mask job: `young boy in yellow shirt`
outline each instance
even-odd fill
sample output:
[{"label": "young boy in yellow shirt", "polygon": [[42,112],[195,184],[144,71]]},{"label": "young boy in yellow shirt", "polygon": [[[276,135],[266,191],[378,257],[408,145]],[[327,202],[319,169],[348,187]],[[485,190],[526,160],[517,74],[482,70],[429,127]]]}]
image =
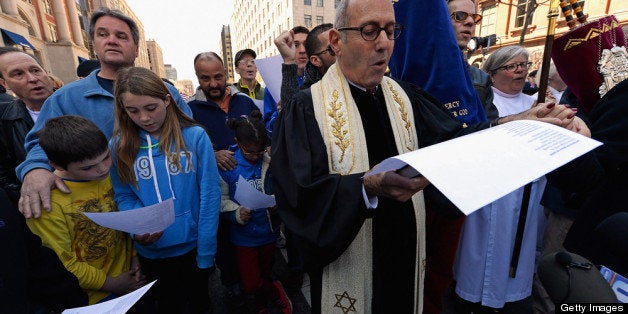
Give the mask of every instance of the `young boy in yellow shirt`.
[{"label": "young boy in yellow shirt", "polygon": [[69,115],[50,119],[38,133],[40,145],[47,155],[56,175],[61,178],[70,190],[71,194],[66,194],[56,189],[51,192],[51,211],[42,213],[41,219],[27,219],[28,225],[33,232],[41,237],[43,244],[53,249],[66,268],[77,277],[80,285],[89,296],[89,303],[92,304],[128,293],[144,285],[145,281],[140,272],[139,264],[129,236],[125,233],[97,225],[82,213],[87,212],[113,212],[118,210],[113,198],[113,190],[109,174],[112,161],[106,137],[94,123],[82,117]]}]

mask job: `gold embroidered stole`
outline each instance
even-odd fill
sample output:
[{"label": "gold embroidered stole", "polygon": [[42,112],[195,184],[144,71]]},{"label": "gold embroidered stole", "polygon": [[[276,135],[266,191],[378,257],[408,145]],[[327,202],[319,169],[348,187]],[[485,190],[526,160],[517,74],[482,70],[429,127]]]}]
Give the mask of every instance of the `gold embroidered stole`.
[{"label": "gold embroidered stole", "polygon": [[[344,175],[364,172],[370,169],[366,141],[359,112],[350,91],[348,82],[335,63],[328,70],[322,80],[311,87],[315,116],[326,146],[330,172]],[[372,221],[368,218],[349,247],[337,260],[326,266],[323,272],[323,280],[321,308],[323,313],[371,313],[372,287]],[[396,148],[400,154],[418,149],[418,142],[411,103],[407,95],[394,80],[384,77],[381,83],[391,124],[395,138]],[[417,257],[415,267],[415,313],[422,313],[423,282],[425,269],[425,209],[422,191],[412,196],[417,227]]]}]

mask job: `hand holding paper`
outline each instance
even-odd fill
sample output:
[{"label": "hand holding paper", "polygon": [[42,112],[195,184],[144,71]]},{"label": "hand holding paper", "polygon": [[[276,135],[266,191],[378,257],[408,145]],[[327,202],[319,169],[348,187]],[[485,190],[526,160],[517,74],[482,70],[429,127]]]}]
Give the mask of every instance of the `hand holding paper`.
[{"label": "hand holding paper", "polygon": [[369,197],[378,196],[383,196],[400,201],[404,202],[411,198],[416,193],[424,188],[430,183],[423,177],[408,178],[403,176],[396,172],[392,171],[388,171],[386,172],[382,172],[372,175],[365,176],[363,184],[366,192]]},{"label": "hand holding paper", "polygon": [[133,238],[138,244],[143,245],[148,245],[152,244],[158,240],[163,235],[163,231],[158,231],[160,232],[152,233],[147,233],[139,235],[135,234]]},{"label": "hand holding paper", "polygon": [[239,219],[246,224],[247,223],[251,220],[252,217],[251,210],[245,207],[242,207],[239,211]]},{"label": "hand holding paper", "polygon": [[100,290],[112,292],[118,295],[122,295],[136,290],[140,288],[146,284],[145,276],[141,275],[140,268],[134,268],[122,273],[115,277],[107,277],[103,285]]}]

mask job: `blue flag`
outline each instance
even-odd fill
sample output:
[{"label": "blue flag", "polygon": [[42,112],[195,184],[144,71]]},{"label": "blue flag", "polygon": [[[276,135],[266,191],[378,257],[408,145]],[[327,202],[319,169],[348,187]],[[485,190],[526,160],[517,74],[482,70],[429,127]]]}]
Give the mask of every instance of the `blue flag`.
[{"label": "blue flag", "polygon": [[458,46],[455,38],[446,2],[445,0],[400,0],[394,4],[396,22],[405,25],[401,35],[395,42],[394,50],[389,65],[393,77],[412,83],[422,88],[435,97],[462,123],[473,124],[487,120],[485,113],[479,98],[473,86],[467,67],[467,63]]}]

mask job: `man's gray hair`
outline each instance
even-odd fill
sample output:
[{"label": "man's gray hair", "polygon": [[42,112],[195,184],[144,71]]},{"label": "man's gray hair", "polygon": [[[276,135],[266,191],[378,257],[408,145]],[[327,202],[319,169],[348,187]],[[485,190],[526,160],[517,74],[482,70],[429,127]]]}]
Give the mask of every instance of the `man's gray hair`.
[{"label": "man's gray hair", "polygon": [[529,54],[525,47],[517,45],[503,47],[491,53],[487,59],[482,66],[482,70],[490,74],[494,74],[498,68],[502,66],[507,62],[516,57],[521,55],[525,56],[526,60],[529,58]]},{"label": "man's gray hair", "polygon": [[[451,14],[451,8],[449,7],[452,2],[459,1],[463,1],[461,0],[447,0],[447,3],[448,9],[450,12]],[[476,4],[475,6],[476,2],[475,0],[467,0],[465,1],[470,1],[474,4],[474,8],[475,8],[473,13],[477,13],[478,9],[477,5]]]},{"label": "man's gray hair", "polygon": [[120,20],[126,23],[130,30],[133,40],[136,45],[139,45],[139,29],[136,23],[133,19],[126,15],[122,11],[115,9],[110,9],[106,7],[101,7],[93,12],[90,20],[90,24],[89,35],[92,41],[94,40],[95,28],[96,21],[103,16],[107,16],[115,18]]},{"label": "man's gray hair", "polygon": [[336,8],[336,12],[334,26],[336,29],[344,27],[348,27],[348,13],[347,15],[349,0],[341,0]]}]

